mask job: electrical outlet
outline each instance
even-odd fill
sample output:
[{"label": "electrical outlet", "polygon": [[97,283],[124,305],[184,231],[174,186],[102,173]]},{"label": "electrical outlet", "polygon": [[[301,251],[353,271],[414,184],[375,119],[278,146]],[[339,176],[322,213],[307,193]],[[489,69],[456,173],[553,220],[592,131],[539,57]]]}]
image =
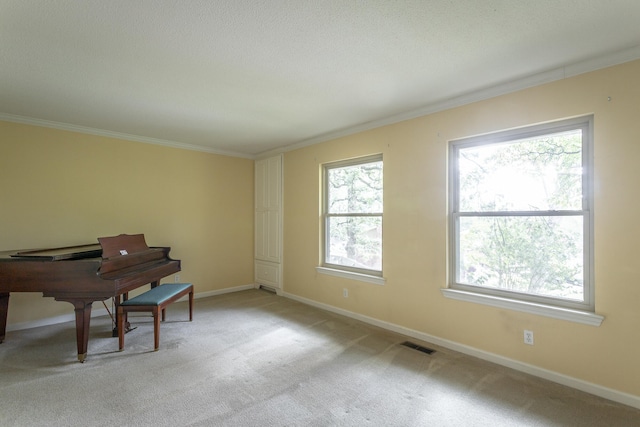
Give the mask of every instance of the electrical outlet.
[{"label": "electrical outlet", "polygon": [[343,288],[343,296],[344,298],[348,298],[348,290],[347,288]]},{"label": "electrical outlet", "polygon": [[524,331],[524,343],[530,345],[534,345],[534,335],[533,331],[525,330]]},{"label": "electrical outlet", "polygon": [[179,283],[180,281],[180,276],[181,275],[177,274],[175,275],[174,276],[174,283]]}]

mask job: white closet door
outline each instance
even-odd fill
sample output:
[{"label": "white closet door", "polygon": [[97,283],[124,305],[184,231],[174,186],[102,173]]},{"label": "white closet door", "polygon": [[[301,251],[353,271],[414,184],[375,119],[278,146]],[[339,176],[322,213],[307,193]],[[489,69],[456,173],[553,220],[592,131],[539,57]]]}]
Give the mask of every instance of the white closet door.
[{"label": "white closet door", "polygon": [[255,279],[257,284],[266,284],[279,288],[281,287],[281,266],[282,250],[281,246],[282,230],[282,155],[256,161],[255,166]]}]

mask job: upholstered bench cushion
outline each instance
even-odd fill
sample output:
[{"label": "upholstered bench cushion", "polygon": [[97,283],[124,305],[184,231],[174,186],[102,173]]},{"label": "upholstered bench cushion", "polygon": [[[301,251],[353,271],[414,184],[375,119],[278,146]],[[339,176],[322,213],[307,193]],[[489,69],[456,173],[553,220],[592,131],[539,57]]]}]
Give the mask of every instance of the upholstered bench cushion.
[{"label": "upholstered bench cushion", "polygon": [[133,305],[138,306],[157,306],[176,295],[186,291],[192,286],[190,283],[167,283],[155,287],[135,297],[121,303],[120,305],[125,306]]}]

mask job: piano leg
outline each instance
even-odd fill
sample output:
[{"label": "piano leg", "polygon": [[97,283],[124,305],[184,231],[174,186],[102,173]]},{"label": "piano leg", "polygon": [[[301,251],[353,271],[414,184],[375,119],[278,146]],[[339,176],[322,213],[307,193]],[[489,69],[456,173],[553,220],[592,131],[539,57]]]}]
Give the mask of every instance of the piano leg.
[{"label": "piano leg", "polygon": [[74,305],[76,321],[76,333],[78,356],[78,360],[82,363],[84,362],[87,354],[89,334],[90,323],[92,304],[95,300],[91,300],[68,298],[54,298],[59,301],[66,301]]},{"label": "piano leg", "polygon": [[9,293],[0,293],[0,343],[2,343],[5,337],[6,331],[6,325],[8,310]]}]

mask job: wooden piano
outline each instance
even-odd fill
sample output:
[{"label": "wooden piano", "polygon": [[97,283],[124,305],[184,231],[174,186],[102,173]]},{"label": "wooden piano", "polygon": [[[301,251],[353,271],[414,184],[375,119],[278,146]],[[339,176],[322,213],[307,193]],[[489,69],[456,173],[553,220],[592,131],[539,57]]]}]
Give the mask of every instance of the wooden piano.
[{"label": "wooden piano", "polygon": [[131,235],[98,238],[99,243],[72,247],[49,249],[0,252],[0,344],[5,338],[9,296],[11,292],[42,292],[44,297],[52,297],[58,301],[67,301],[75,307],[78,360],[84,362],[87,352],[92,303],[115,297],[116,305],[120,303],[120,296],[148,283],[153,287],[157,286],[162,278],[181,270],[180,260],[174,260],[169,257],[170,247],[148,247],[142,234]]}]

